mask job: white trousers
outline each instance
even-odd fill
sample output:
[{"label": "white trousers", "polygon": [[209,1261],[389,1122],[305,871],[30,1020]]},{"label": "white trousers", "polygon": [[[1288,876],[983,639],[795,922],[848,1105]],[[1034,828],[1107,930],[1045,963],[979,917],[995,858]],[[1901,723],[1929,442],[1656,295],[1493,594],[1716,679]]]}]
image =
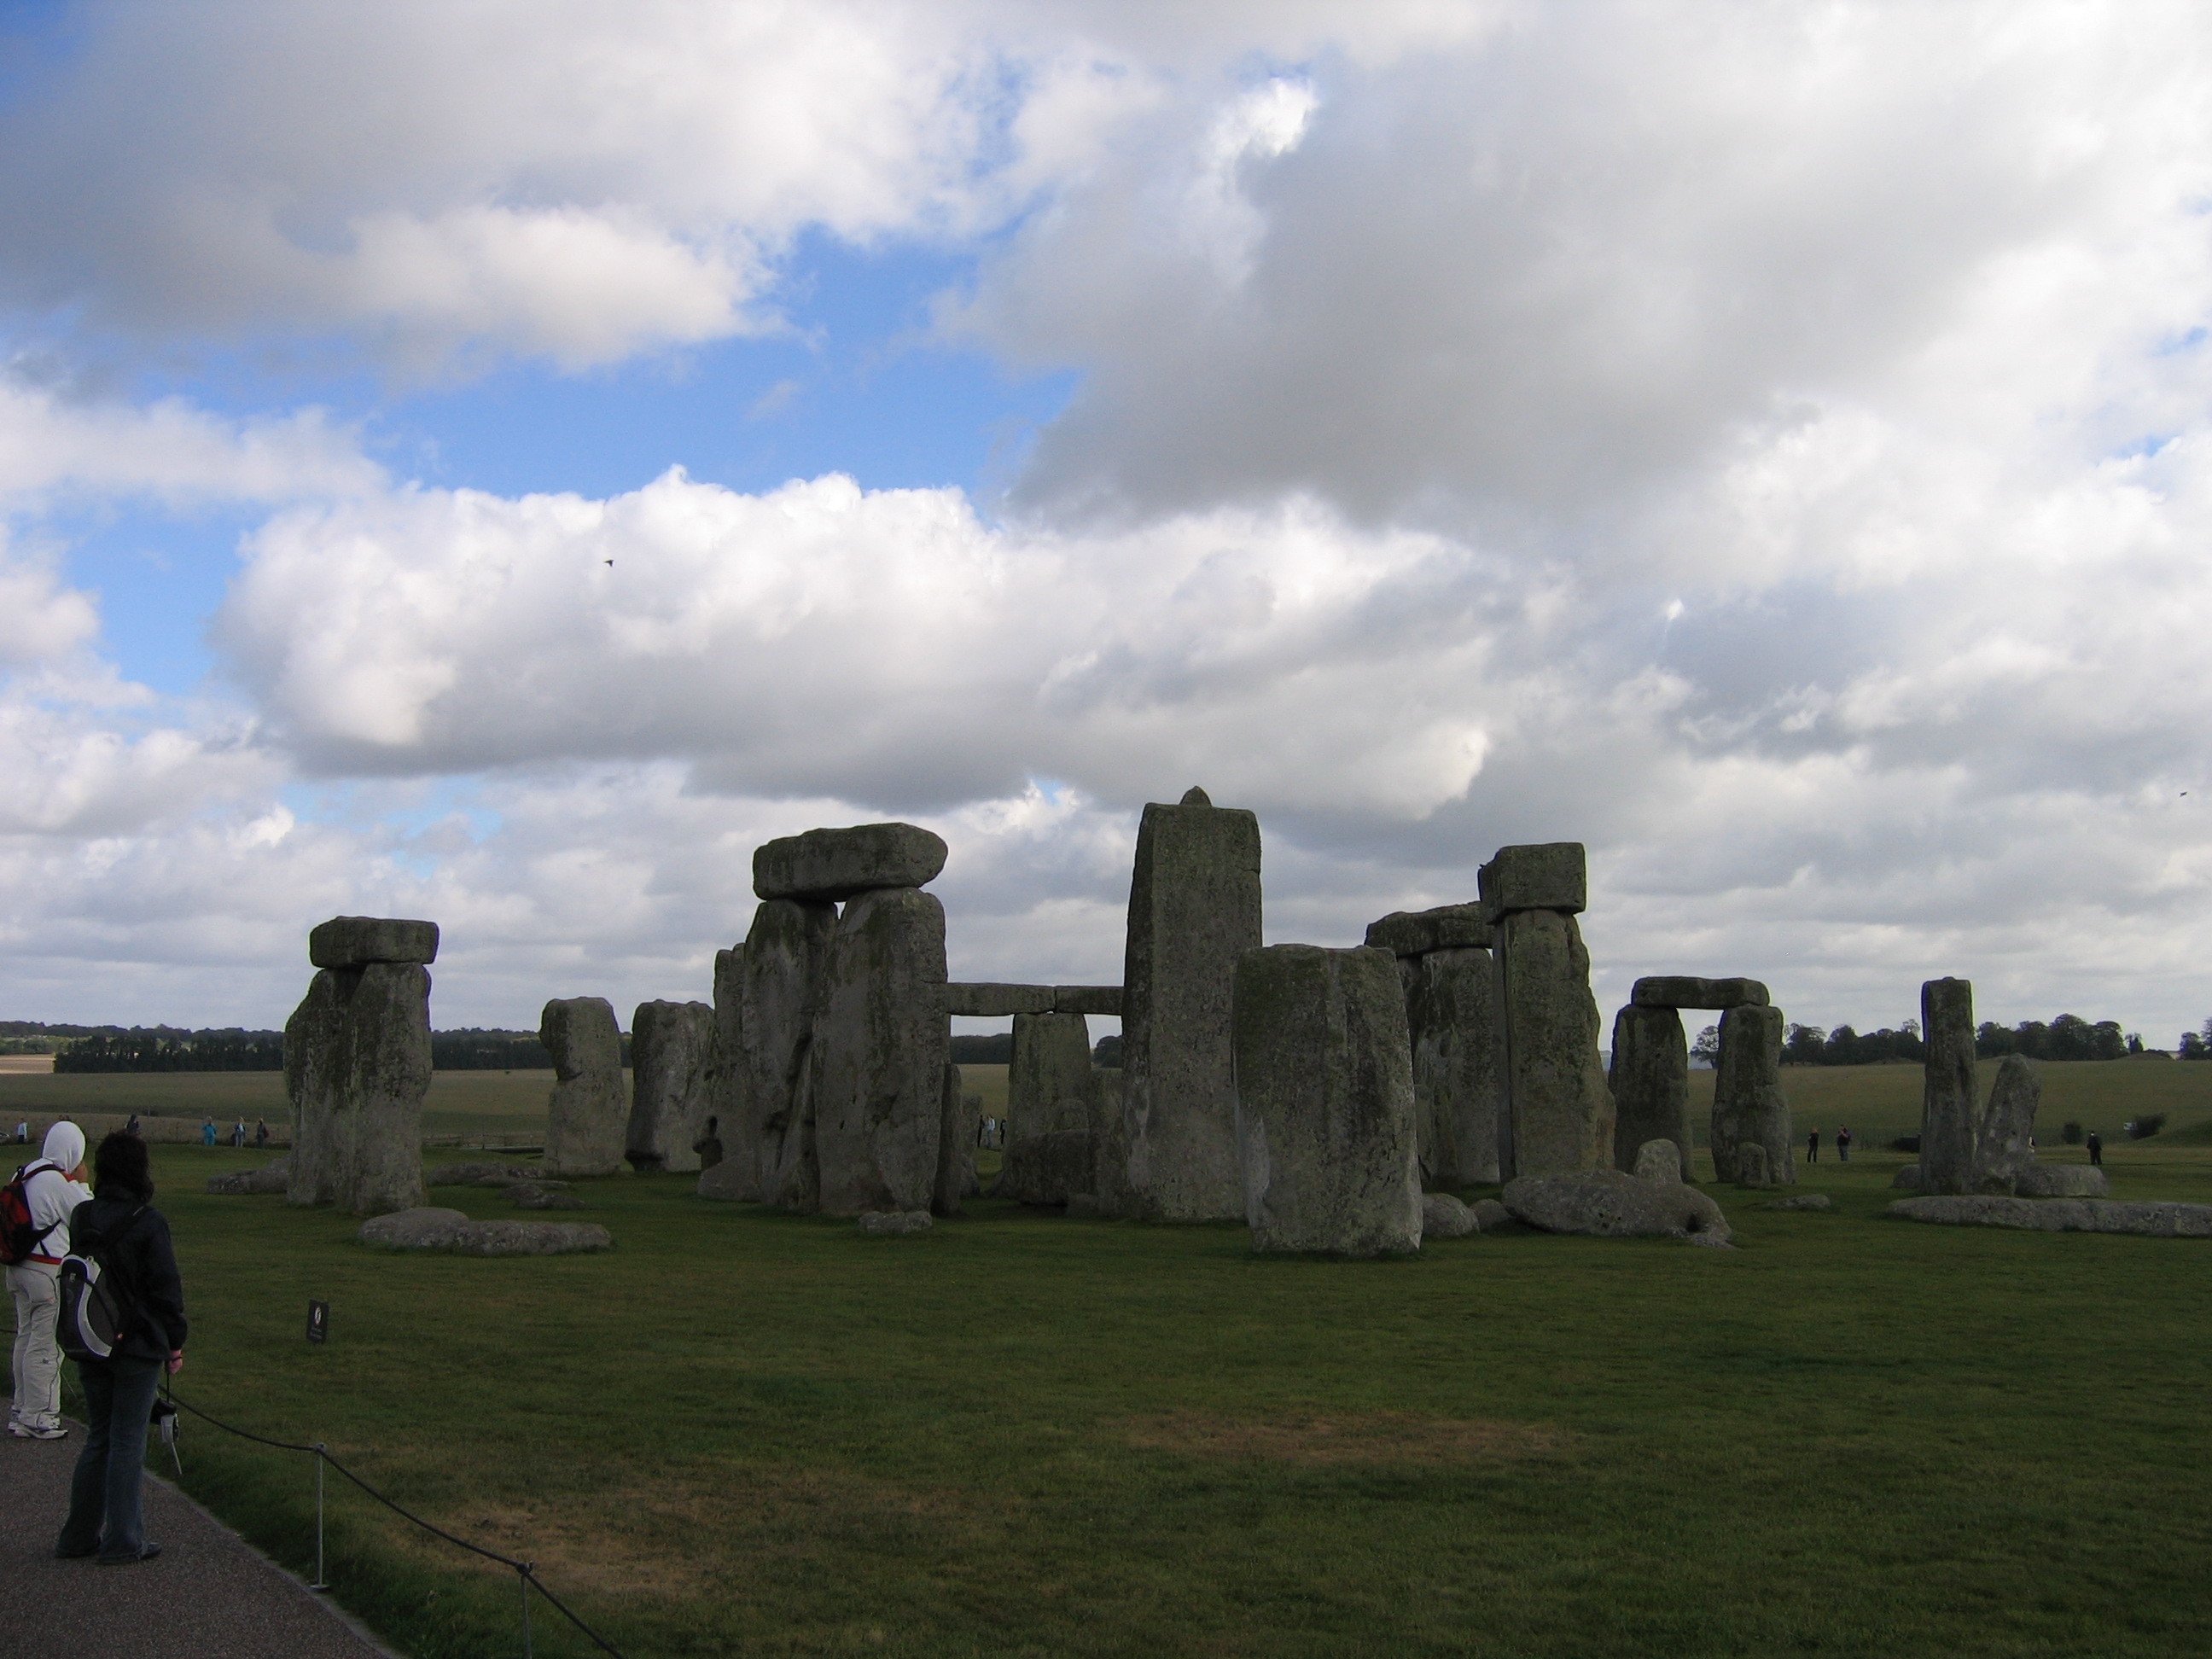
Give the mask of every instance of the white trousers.
[{"label": "white trousers", "polygon": [[48,1429],[60,1426],[61,1355],[55,1337],[58,1305],[58,1268],[27,1263],[6,1268],[6,1279],[12,1297],[16,1333],[13,1351],[13,1402],[10,1416],[30,1428]]}]

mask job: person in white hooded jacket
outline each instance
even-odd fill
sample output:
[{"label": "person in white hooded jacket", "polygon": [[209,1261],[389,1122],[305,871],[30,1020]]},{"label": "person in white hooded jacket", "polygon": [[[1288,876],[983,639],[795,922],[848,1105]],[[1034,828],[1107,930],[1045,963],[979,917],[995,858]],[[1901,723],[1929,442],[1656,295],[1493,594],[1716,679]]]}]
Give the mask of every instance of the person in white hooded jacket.
[{"label": "person in white hooded jacket", "polygon": [[46,1133],[40,1158],[24,1167],[26,1196],[34,1227],[48,1230],[29,1258],[5,1269],[13,1304],[16,1334],[13,1351],[13,1396],[8,1428],[18,1438],[58,1440],[67,1436],[60,1418],[61,1355],[56,1340],[57,1287],[60,1261],[67,1248],[70,1214],[93,1194],[82,1180],[85,1144],[83,1131],[72,1122],[57,1121]]}]

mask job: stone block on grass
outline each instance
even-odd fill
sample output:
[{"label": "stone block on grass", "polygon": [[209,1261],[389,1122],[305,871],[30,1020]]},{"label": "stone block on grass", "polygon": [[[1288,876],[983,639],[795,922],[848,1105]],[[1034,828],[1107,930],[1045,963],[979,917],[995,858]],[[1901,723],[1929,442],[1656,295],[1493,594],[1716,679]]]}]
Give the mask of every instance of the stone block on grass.
[{"label": "stone block on grass", "polygon": [[1501,1200],[1516,1219],[1544,1231],[1604,1237],[1729,1237],[1729,1229],[1723,1212],[1710,1196],[1692,1186],[1643,1181],[1619,1170],[1605,1170],[1574,1174],[1520,1177],[1504,1186]]}]

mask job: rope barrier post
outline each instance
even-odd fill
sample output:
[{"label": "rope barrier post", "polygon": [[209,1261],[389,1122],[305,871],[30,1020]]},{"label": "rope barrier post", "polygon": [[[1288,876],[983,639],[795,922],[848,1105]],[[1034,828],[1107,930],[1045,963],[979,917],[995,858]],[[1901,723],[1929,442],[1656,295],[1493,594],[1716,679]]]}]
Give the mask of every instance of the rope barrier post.
[{"label": "rope barrier post", "polygon": [[520,1588],[524,1654],[525,1659],[533,1659],[530,1613],[530,1586],[534,1564],[525,1562],[519,1567],[519,1578]]},{"label": "rope barrier post", "polygon": [[315,1580],[307,1587],[313,1591],[324,1592],[329,1589],[325,1570],[324,1496],[324,1468],[325,1445],[318,1442],[312,1449],[315,1458],[316,1566]]}]

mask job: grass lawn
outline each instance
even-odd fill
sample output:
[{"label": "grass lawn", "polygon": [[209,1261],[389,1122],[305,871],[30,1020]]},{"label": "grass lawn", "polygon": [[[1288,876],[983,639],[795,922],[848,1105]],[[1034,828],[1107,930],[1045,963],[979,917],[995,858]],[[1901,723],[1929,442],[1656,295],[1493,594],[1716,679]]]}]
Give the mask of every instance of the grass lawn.
[{"label": "grass lawn", "polygon": [[[628,1654],[1140,1656],[2170,1655],[2212,1651],[2212,1503],[2194,1447],[2211,1380],[2212,1243],[1938,1229],[1879,1219],[1898,1154],[1809,1171],[1834,1213],[1766,1212],[1756,1195],[1717,1188],[1741,1249],[1515,1235],[1440,1243],[1406,1263],[1254,1260],[1243,1230],[1072,1221],[987,1202],[916,1240],[867,1240],[846,1224],[699,1202],[687,1177],[614,1177],[580,1188],[620,1245],[605,1256],[494,1261],[382,1256],[358,1247],[347,1218],[201,1193],[202,1178],[252,1155],[169,1146],[155,1149],[196,1320],[185,1397],[239,1425],[286,1439],[321,1440],[391,1494],[455,1530],[529,1559]],[[333,1577],[342,1598],[416,1654],[517,1652],[514,1585],[332,1484]],[[298,1565],[312,1547],[309,1463],[188,1425],[187,1487],[265,1547]],[[2158,1139],[2109,1149],[2116,1195],[2212,1200],[2212,1150]],[[302,1340],[308,1297],[332,1303],[331,1344]],[[539,1653],[585,1652],[540,1610]],[[507,1212],[495,1193],[440,1193],[479,1217]]]}]

